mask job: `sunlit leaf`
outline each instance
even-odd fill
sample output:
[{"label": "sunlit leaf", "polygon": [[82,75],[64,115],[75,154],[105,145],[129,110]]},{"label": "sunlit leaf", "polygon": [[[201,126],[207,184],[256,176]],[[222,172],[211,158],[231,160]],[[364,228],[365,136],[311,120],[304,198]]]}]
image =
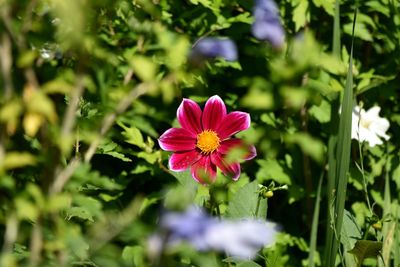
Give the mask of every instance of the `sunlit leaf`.
[{"label": "sunlit leaf", "polygon": [[227,211],[227,216],[235,218],[266,218],[267,210],[267,199],[263,199],[259,194],[259,189],[257,181],[254,181],[238,189],[231,201],[229,203]]},{"label": "sunlit leaf", "polygon": [[8,152],[5,157],[2,167],[6,169],[12,169],[19,168],[27,166],[35,165],[37,161],[36,157],[33,155],[27,152],[18,152],[14,151],[12,152]]}]

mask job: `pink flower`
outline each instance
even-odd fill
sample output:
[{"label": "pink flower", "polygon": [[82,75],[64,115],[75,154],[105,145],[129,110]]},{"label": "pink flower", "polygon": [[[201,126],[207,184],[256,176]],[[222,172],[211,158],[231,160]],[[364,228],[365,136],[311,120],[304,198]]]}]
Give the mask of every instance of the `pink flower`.
[{"label": "pink flower", "polygon": [[183,99],[183,100],[177,111],[177,118],[182,128],[170,128],[159,137],[159,146],[164,150],[174,152],[169,160],[169,168],[174,171],[180,172],[185,170],[190,167],[192,176],[195,180],[203,184],[206,183],[214,182],[216,177],[216,166],[226,175],[230,176],[233,180],[237,180],[240,175],[240,167],[239,160],[232,162],[227,160],[226,155],[233,149],[241,149],[247,151],[243,157],[244,160],[250,160],[256,156],[256,150],[254,146],[247,145],[240,139],[231,136],[250,127],[250,114],[238,111],[227,113],[225,104],[219,96],[215,95],[208,99],[206,103],[203,112],[197,103],[189,99]]}]

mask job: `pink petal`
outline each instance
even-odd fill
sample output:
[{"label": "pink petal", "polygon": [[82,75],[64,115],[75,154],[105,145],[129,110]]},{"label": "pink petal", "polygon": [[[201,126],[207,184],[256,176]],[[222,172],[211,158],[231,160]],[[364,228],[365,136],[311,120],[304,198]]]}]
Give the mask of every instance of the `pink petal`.
[{"label": "pink petal", "polygon": [[210,156],[203,156],[202,158],[192,165],[191,169],[191,173],[193,178],[200,183],[205,184],[213,183],[215,181],[216,175],[216,167],[211,161],[211,160]]},{"label": "pink petal", "polygon": [[192,133],[182,128],[170,128],[159,137],[158,141],[160,146],[163,150],[170,151],[183,151],[194,150],[196,146],[196,136]]},{"label": "pink petal", "polygon": [[211,159],[212,163],[216,165],[225,175],[230,177],[235,181],[239,179],[241,171],[240,166],[240,164],[236,162],[232,163],[228,163],[223,157],[224,156],[219,153],[215,153],[211,154]]},{"label": "pink petal", "polygon": [[248,145],[244,143],[241,139],[233,138],[234,139],[230,139],[222,141],[220,147],[218,148],[218,152],[225,155],[229,153],[232,149],[239,148],[246,149],[247,151],[246,155],[242,159],[247,160],[253,159],[257,154],[256,149],[253,145]]},{"label": "pink petal", "polygon": [[205,105],[202,117],[202,121],[203,129],[205,130],[209,129],[213,130],[217,128],[219,126],[223,119],[226,115],[227,114],[226,107],[223,101],[218,95],[215,95],[210,98],[207,101]]},{"label": "pink petal", "polygon": [[231,113],[227,114],[221,123],[221,124],[217,130],[218,135],[222,140],[227,138],[236,133],[247,129],[250,127],[250,116],[248,113],[237,111]]},{"label": "pink petal", "polygon": [[170,170],[178,172],[183,171],[190,167],[190,166],[201,158],[201,154],[195,150],[190,150],[192,151],[176,153],[172,154],[172,155],[169,160],[169,168]]},{"label": "pink petal", "polygon": [[186,99],[184,98],[177,111],[177,117],[179,122],[182,127],[183,128],[193,133],[193,134],[197,134],[201,132],[202,131],[201,124],[201,120],[202,112],[198,104],[190,99]]},{"label": "pink petal", "polygon": [[257,154],[256,149],[254,145],[249,145],[248,148],[248,153],[249,154],[245,155],[244,160],[250,160],[257,156]]}]

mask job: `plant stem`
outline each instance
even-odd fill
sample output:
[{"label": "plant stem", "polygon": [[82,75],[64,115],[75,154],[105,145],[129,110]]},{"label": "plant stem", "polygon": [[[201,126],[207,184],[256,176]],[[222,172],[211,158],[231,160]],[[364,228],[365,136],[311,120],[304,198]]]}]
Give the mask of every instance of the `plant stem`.
[{"label": "plant stem", "polygon": [[363,160],[364,162],[362,150],[363,148],[363,143],[361,142],[359,142],[359,147],[360,165],[360,171],[362,175],[363,179],[363,187],[366,200],[368,208],[370,212],[371,217],[373,213],[369,198],[367,188],[367,181],[365,175],[364,167]]}]

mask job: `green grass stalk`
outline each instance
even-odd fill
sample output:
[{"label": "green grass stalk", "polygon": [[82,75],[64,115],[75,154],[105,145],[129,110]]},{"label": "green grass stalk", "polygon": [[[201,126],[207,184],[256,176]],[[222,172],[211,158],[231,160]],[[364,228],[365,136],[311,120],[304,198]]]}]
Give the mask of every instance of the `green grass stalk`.
[{"label": "green grass stalk", "polygon": [[318,227],[320,208],[321,189],[323,178],[323,174],[322,174],[319,181],[317,191],[315,202],[313,217],[311,232],[310,239],[310,245],[308,261],[308,267],[314,267],[315,265],[315,256],[317,243]]},{"label": "green grass stalk", "polygon": [[[339,108],[339,99],[337,93],[333,99],[331,105],[331,117],[330,126],[331,134],[329,138],[328,145],[328,168],[327,191],[327,220],[326,235],[325,254],[324,258],[326,262],[332,262],[331,258],[336,256],[331,255],[331,249],[332,241],[334,238],[333,223],[332,225],[333,219],[331,215],[333,212],[333,206],[335,194],[336,176],[336,166],[337,162],[336,157],[337,131],[339,122],[339,116],[338,112]],[[334,17],[333,30],[332,51],[333,55],[340,59],[340,7],[339,0],[336,0],[335,5],[335,12]]]},{"label": "green grass stalk", "polygon": [[342,101],[338,135],[336,150],[336,157],[337,161],[336,168],[336,194],[334,212],[334,230],[336,234],[336,238],[332,238],[330,247],[329,258],[326,266],[331,267],[335,266],[336,255],[338,251],[340,242],[340,235],[343,222],[344,209],[345,203],[348,179],[348,174],[350,159],[352,111],[354,102],[353,95],[353,73],[352,69],[353,63],[353,54],[354,32],[357,10],[356,10],[354,14],[352,40],[348,71],[345,88]]}]

